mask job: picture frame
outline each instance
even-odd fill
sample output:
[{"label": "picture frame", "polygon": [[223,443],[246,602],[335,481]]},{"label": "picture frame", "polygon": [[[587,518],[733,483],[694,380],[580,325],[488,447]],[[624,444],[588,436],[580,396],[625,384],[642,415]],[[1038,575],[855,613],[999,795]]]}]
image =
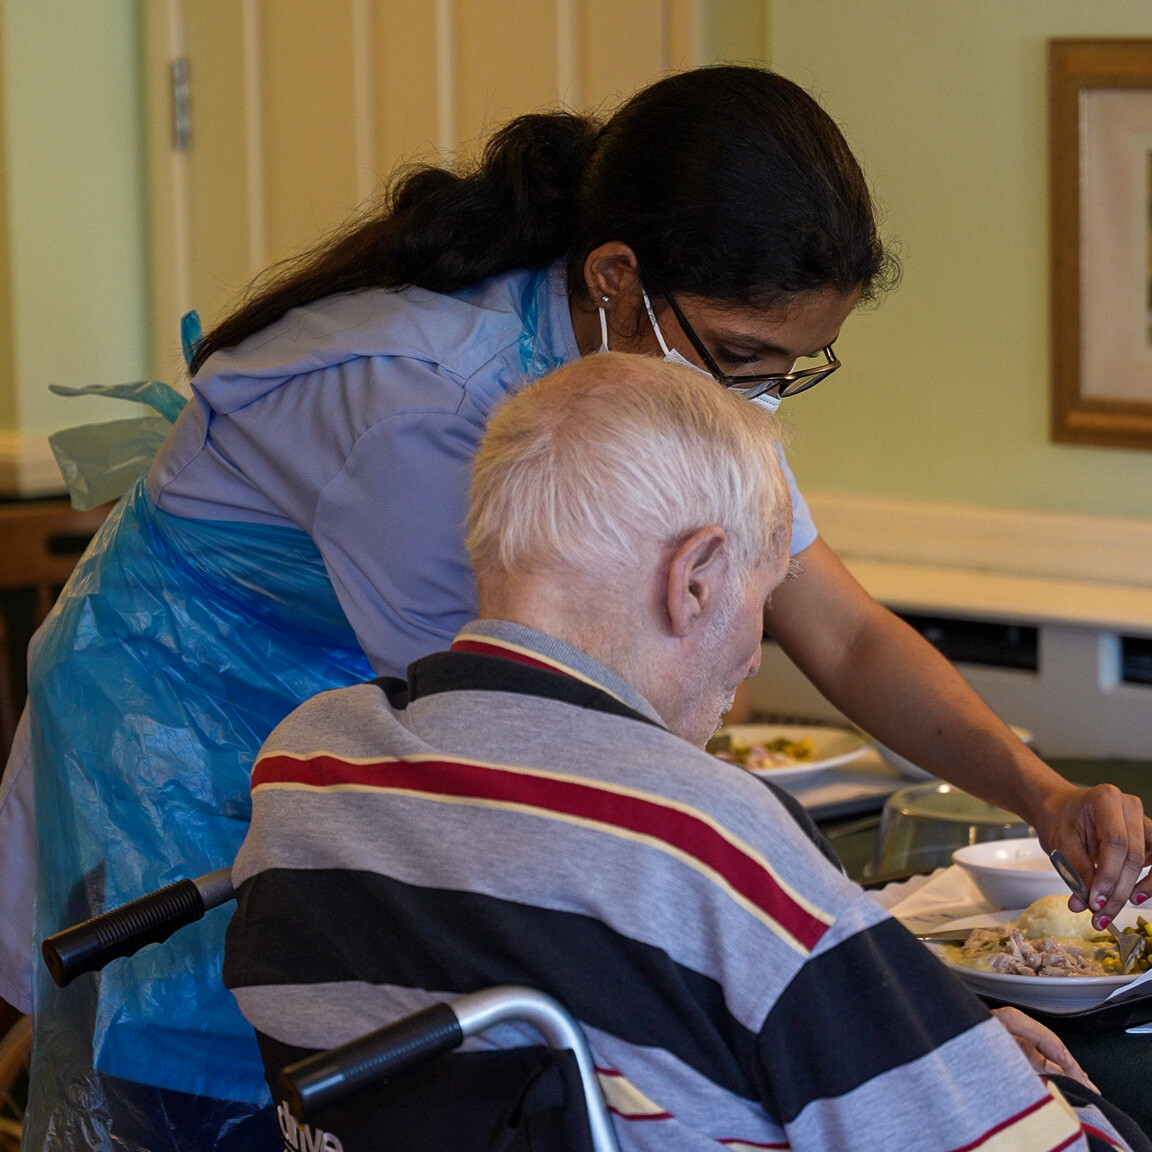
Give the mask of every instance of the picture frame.
[{"label": "picture frame", "polygon": [[1052,299],[1052,440],[1062,442],[1152,450],[1152,39],[1055,39],[1049,42]]}]

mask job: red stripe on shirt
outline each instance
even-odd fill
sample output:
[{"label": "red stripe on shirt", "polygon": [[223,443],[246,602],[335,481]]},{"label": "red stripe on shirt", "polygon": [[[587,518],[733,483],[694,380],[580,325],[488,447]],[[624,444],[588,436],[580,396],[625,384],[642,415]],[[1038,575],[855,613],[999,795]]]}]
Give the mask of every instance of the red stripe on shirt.
[{"label": "red stripe on shirt", "polygon": [[515,661],[536,668],[554,672],[562,672],[562,668],[498,644],[465,639],[456,639],[449,649],[455,652],[465,652],[500,657]]},{"label": "red stripe on shirt", "polygon": [[418,761],[390,760],[353,764],[322,753],[303,760],[285,753],[260,758],[252,772],[252,789],[271,783],[314,786],[355,785],[385,789],[397,789],[528,806],[547,812],[576,817],[654,838],[682,852],[719,874],[734,890],[778,924],[806,949],[812,950],[829,927],[791,897],[767,869],[702,818],[648,798],[622,794],[584,782],[540,776],[533,773],[439,759]]},{"label": "red stripe on shirt", "polygon": [[[1085,1133],[1089,1134],[1106,1143],[1108,1146],[1122,1151],[1123,1145],[1116,1142],[1115,1139],[1096,1127],[1082,1122],[1082,1128]],[[1058,1152],[1058,1150],[1053,1150],[1053,1152]],[[1061,1145],[1062,1148],[1067,1145]]]},{"label": "red stripe on shirt", "polygon": [[[997,1125],[991,1128],[969,1143],[951,1150],[951,1152],[967,1152],[983,1143],[999,1132],[1018,1122],[1046,1105],[1055,1103],[1055,1098],[1046,1094],[1043,1098]],[[1065,1147],[1064,1143],[1058,1147]],[[1054,1148],[1051,1152],[1058,1152]]]},{"label": "red stripe on shirt", "polygon": [[791,1145],[787,1142],[767,1143],[761,1143],[738,1138],[721,1138],[717,1142],[723,1145],[730,1145],[739,1144],[751,1148],[756,1148],[776,1150],[783,1150],[790,1149]]}]

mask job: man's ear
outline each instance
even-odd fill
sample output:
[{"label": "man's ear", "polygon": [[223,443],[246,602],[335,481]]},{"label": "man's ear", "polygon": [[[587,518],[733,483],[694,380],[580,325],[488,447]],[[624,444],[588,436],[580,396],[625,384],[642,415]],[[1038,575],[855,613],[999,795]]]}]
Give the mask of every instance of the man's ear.
[{"label": "man's ear", "polygon": [[724,546],[726,534],[720,526],[712,525],[698,529],[677,545],[666,567],[666,604],[672,633],[680,639],[688,636],[700,620],[722,595],[729,573],[728,557]]}]

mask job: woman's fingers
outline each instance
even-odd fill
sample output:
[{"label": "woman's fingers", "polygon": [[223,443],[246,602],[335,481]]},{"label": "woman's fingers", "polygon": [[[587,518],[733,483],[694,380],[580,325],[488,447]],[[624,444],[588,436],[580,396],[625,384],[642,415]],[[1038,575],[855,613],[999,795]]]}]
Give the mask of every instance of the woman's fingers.
[{"label": "woman's fingers", "polygon": [[[1053,813],[1044,846],[1060,848],[1084,880],[1089,889],[1094,926],[1102,930],[1105,919],[1112,920],[1132,895],[1147,897],[1152,891],[1152,878],[1136,886],[1141,869],[1152,854],[1152,823],[1144,814],[1140,798],[1124,794],[1112,784],[1101,784],[1089,789],[1079,789],[1070,793]],[[1073,896],[1068,903],[1073,910],[1082,910],[1078,900]]]},{"label": "woman's fingers", "polygon": [[1127,902],[1136,884],[1148,853],[1148,840],[1142,802],[1136,797],[1122,793],[1112,785],[1100,785],[1098,794],[1090,797],[1097,843],[1096,870],[1089,883],[1091,909],[1094,915],[1094,924],[1099,928],[1115,917]]}]

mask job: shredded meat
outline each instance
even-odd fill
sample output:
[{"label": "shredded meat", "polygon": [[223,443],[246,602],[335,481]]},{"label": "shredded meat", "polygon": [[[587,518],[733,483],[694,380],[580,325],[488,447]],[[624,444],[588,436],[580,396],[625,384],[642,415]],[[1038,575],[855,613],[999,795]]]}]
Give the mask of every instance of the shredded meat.
[{"label": "shredded meat", "polygon": [[978,965],[999,973],[1030,976],[1083,976],[1104,974],[1105,970],[1096,958],[1097,948],[1091,945],[1081,945],[1065,939],[1046,937],[1035,940],[1026,940],[1017,928],[974,929],[962,948],[960,962],[972,966]]}]

